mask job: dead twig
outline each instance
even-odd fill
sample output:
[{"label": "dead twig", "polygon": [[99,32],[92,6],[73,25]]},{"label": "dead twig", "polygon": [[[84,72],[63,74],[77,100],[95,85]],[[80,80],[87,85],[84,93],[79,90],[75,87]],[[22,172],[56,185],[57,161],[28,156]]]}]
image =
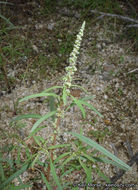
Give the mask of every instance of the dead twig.
[{"label": "dead twig", "polygon": [[[118,152],[114,144],[112,143],[111,142],[111,146],[114,152],[114,154],[117,158],[118,156]],[[116,173],[118,173],[118,169],[116,165],[115,169]]]},{"label": "dead twig", "polygon": [[126,147],[128,151],[128,153],[131,159],[133,156],[133,151],[130,143],[127,137],[125,144],[124,142],[124,144]]},{"label": "dead twig", "polygon": [[129,25],[125,26],[128,28],[138,28],[138,24],[131,24]]},{"label": "dead twig", "polygon": [[138,20],[128,17],[120,15],[107,13],[102,12],[95,10],[90,10],[91,13],[95,13],[100,14],[104,16],[113,17],[117,17],[115,18],[121,19],[127,22],[132,22],[138,24]]},{"label": "dead twig", "polygon": [[138,70],[138,68],[135,69],[130,71],[126,74],[132,73]]}]

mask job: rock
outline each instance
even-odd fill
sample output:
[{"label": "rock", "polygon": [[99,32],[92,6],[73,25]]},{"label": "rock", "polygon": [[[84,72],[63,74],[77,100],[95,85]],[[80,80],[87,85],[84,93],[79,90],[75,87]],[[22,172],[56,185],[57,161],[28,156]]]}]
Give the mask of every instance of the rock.
[{"label": "rock", "polygon": [[103,66],[103,71],[108,72],[113,72],[115,70],[115,66],[112,64],[104,63]]},{"label": "rock", "polygon": [[53,30],[55,23],[49,23],[47,27],[49,30]]},{"label": "rock", "polygon": [[39,52],[38,49],[36,45],[32,45],[33,50],[38,53]]},{"label": "rock", "polygon": [[103,80],[108,81],[113,79],[113,75],[112,75],[108,72],[103,72],[102,77]]},{"label": "rock", "polygon": [[102,76],[103,80],[107,81],[113,79],[114,75],[113,75],[115,71],[115,66],[112,64],[104,63],[103,66],[103,71]]}]

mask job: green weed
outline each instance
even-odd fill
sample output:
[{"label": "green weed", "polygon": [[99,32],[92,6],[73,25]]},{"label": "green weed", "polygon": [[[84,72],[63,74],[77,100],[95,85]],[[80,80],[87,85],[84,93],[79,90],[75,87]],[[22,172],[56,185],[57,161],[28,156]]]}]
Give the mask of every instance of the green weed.
[{"label": "green weed", "polygon": [[[50,106],[50,110],[47,114],[43,115],[37,114],[27,114],[18,116],[13,119],[13,122],[16,122],[22,119],[27,119],[32,118],[37,120],[32,127],[30,133],[28,137],[28,141],[34,140],[30,145],[26,142],[20,141],[21,146],[14,146],[17,152],[17,157],[15,160],[17,167],[14,166],[12,159],[8,160],[6,168],[10,167],[12,172],[8,174],[5,172],[4,163],[5,161],[1,153],[0,165],[0,169],[2,174],[0,188],[7,188],[14,186],[12,183],[13,179],[17,178],[20,184],[17,189],[22,189],[23,185],[26,187],[31,184],[23,184],[22,182],[19,177],[23,172],[28,170],[29,168],[38,172],[46,186],[48,190],[52,190],[54,188],[62,190],[67,188],[74,189],[79,189],[79,185],[77,183],[76,187],[73,187],[73,183],[70,179],[73,174],[79,173],[84,176],[84,181],[86,184],[86,189],[89,189],[88,184],[94,182],[92,178],[93,167],[95,172],[107,182],[110,183],[109,178],[105,176],[98,166],[98,162],[109,164],[111,164],[125,170],[130,170],[131,168],[126,164],[103,147],[94,141],[87,137],[83,135],[84,132],[81,128],[80,134],[73,132],[68,132],[68,135],[70,135],[70,143],[59,144],[57,139],[61,136],[60,129],[60,125],[61,119],[64,119],[65,113],[72,107],[76,105],[81,112],[84,119],[86,118],[86,114],[85,107],[87,107],[96,113],[98,116],[103,117],[91,104],[87,102],[93,96],[87,96],[83,98],[78,98],[72,95],[71,89],[78,88],[88,94],[88,93],[83,87],[76,85],[72,84],[74,74],[77,69],[76,67],[76,63],[85,26],[85,21],[82,26],[75,42],[74,47],[69,59],[69,66],[66,67],[66,73],[63,79],[62,86],[54,86],[43,91],[37,94],[30,95],[19,100],[21,102],[29,100],[33,98],[43,97],[48,98],[52,98]],[[52,118],[51,122],[53,127],[53,134],[49,139],[45,139],[37,134],[42,130],[45,126],[41,124],[46,120],[50,120],[48,119]],[[102,139],[105,137],[105,133],[99,133],[95,134]],[[20,156],[22,150],[20,149],[24,149],[25,155],[23,161]],[[61,94],[54,93],[56,89],[60,89]],[[57,102],[56,107],[51,103]],[[64,139],[64,134],[62,134],[62,135]],[[98,154],[99,151],[102,154]]]},{"label": "green weed", "polygon": [[[1,14],[0,13],[0,18],[6,22],[6,25],[7,23],[12,30],[15,26],[10,22],[10,20]],[[0,1],[0,4],[3,5],[13,5],[13,4],[8,2]]]}]

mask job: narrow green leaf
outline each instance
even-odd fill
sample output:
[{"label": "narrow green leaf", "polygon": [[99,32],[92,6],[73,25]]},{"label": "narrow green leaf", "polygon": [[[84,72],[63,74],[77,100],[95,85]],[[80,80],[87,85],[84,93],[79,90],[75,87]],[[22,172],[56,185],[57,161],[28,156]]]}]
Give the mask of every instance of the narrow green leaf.
[{"label": "narrow green leaf", "polygon": [[34,139],[37,145],[41,147],[41,142],[39,140],[38,136],[33,136]]},{"label": "narrow green leaf", "polygon": [[[80,134],[83,135],[83,130],[81,126],[80,130]],[[80,144],[82,144],[81,141]]]},{"label": "narrow green leaf", "polygon": [[[50,108],[50,112],[55,111],[56,111],[57,108],[56,107],[55,97],[51,96],[49,96],[48,99],[48,103]],[[56,115],[52,116],[52,120],[55,121],[55,116]]]},{"label": "narrow green leaf", "polygon": [[37,135],[37,139],[39,139],[39,142],[43,143],[42,144],[46,143],[46,139],[42,138],[44,137],[38,136]]},{"label": "narrow green leaf", "polygon": [[51,146],[48,148],[49,150],[59,148],[67,147],[68,146],[72,146],[69,144],[58,144],[60,145],[55,145]]},{"label": "narrow green leaf", "polygon": [[42,97],[48,96],[59,97],[57,94],[53,93],[40,93],[31,95],[25,97],[18,101],[20,102],[28,100],[33,98]]},{"label": "narrow green leaf", "polygon": [[9,177],[8,179],[1,184],[0,185],[0,189],[2,189],[8,185],[13,179],[18,177],[20,175],[25,171],[27,170],[30,164],[29,162],[27,165],[26,163],[23,167],[22,165],[22,168]]},{"label": "narrow green leaf", "polygon": [[96,162],[95,159],[87,154],[86,155],[83,151],[83,156],[94,163]]},{"label": "narrow green leaf", "polygon": [[72,96],[71,96],[74,101],[80,110],[81,110],[83,117],[84,119],[86,116],[85,111],[81,103],[82,102],[78,100]]},{"label": "narrow green leaf", "polygon": [[0,157],[0,162],[6,162],[10,159],[1,158]]},{"label": "narrow green leaf", "polygon": [[31,130],[31,134],[38,126],[39,125],[44,121],[55,114],[57,112],[55,111],[51,112],[50,112],[40,118],[33,126]]},{"label": "narrow green leaf", "polygon": [[77,187],[73,187],[72,190],[79,190],[81,188]]},{"label": "narrow green leaf", "polygon": [[69,109],[75,105],[74,101],[73,103],[70,104],[65,110],[65,112],[69,110]]},{"label": "narrow green leaf", "polygon": [[94,157],[95,161],[99,162],[108,163],[106,164],[111,164],[120,168],[120,169],[124,169],[124,167],[123,167],[119,164],[111,160],[106,159],[101,157]]},{"label": "narrow green leaf", "polygon": [[74,155],[73,154],[65,160],[59,168],[63,168],[63,166],[73,159]]},{"label": "narrow green leaf", "polygon": [[42,126],[37,128],[32,132],[31,132],[29,136],[27,137],[30,138],[31,137],[41,130],[47,126]]},{"label": "narrow green leaf", "polygon": [[90,100],[94,98],[94,96],[88,96],[84,97],[78,100],[83,101]]},{"label": "narrow green leaf", "polygon": [[72,168],[68,170],[60,176],[60,180],[61,179],[65,176],[71,173],[76,169],[74,168]]},{"label": "narrow green leaf", "polygon": [[32,154],[31,156],[30,151],[28,147],[24,141],[23,143],[25,147],[25,153],[28,159],[32,159],[31,158]]},{"label": "narrow green leaf", "polygon": [[8,164],[9,164],[10,168],[15,169],[14,160],[11,158],[7,160]]},{"label": "narrow green leaf", "polygon": [[1,18],[6,21],[6,23],[10,25],[11,27],[15,27],[14,26],[7,18],[0,14],[0,18]]},{"label": "narrow green leaf", "polygon": [[[62,189],[68,189],[70,188],[66,188],[71,184],[69,183],[69,182],[62,185]],[[56,190],[61,190],[59,186]]]},{"label": "narrow green leaf", "polygon": [[84,162],[83,163],[79,157],[79,161],[86,174],[87,178],[86,176],[86,183],[91,183],[92,181],[92,177],[91,174],[92,176],[91,169],[92,168],[87,168],[87,167]]},{"label": "narrow green leaf", "polygon": [[56,184],[60,190],[62,190],[63,189],[61,185],[60,184],[58,177],[56,174],[56,171],[54,166],[51,160],[50,159],[50,164],[51,172]]},{"label": "narrow green leaf", "polygon": [[17,156],[17,162],[16,160],[17,165],[20,165],[21,163],[21,147],[17,147],[18,150],[17,153],[18,151]]},{"label": "narrow green leaf", "polygon": [[4,4],[13,5],[15,4],[7,2],[1,1],[0,0],[0,4]]},{"label": "narrow green leaf", "polygon": [[60,156],[55,159],[54,164],[58,162],[60,162],[58,161],[65,157],[71,154],[69,153],[71,152],[67,152],[60,155]]},{"label": "narrow green leaf", "polygon": [[48,190],[52,190],[51,186],[50,185],[42,172],[41,171],[41,175],[44,182],[45,183]]},{"label": "narrow green leaf", "polygon": [[39,154],[37,154],[31,165],[31,168],[34,168],[35,163],[37,162],[39,158]]},{"label": "narrow green leaf", "polygon": [[40,119],[42,116],[38,114],[24,114],[26,115],[21,115],[16,117],[11,120],[12,121],[17,121],[23,119],[33,118],[36,119]]},{"label": "narrow green leaf", "polygon": [[60,86],[55,86],[51,87],[41,92],[43,93],[51,91],[51,90],[61,88],[62,89],[64,87]]},{"label": "narrow green leaf", "polygon": [[0,168],[1,180],[4,181],[5,179],[5,177],[3,167],[0,161]]},{"label": "narrow green leaf", "polygon": [[78,138],[82,141],[94,148],[98,150],[108,157],[115,161],[116,162],[122,167],[120,168],[124,167],[122,168],[127,171],[127,170],[131,170],[131,167],[126,164],[121,160],[107,150],[103,147],[98,144],[94,141],[86,137],[81,135],[74,132],[70,132],[72,135]]},{"label": "narrow green leaf", "polygon": [[9,190],[20,190],[30,187],[32,187],[32,185],[23,184],[18,186],[12,185],[11,185]]},{"label": "narrow green leaf", "polygon": [[[11,30],[20,29],[22,27],[12,26],[10,25],[9,27],[5,27],[4,30],[6,32],[10,31]],[[1,29],[0,32],[2,31]]]},{"label": "narrow green leaf", "polygon": [[[110,183],[110,179],[106,176],[105,175],[99,168],[96,168],[96,171],[100,177],[101,177],[108,183]],[[98,173],[97,171],[98,169]]]},{"label": "narrow green leaf", "polygon": [[81,104],[83,104],[87,106],[87,107],[91,109],[101,117],[103,117],[102,114],[101,114],[90,104],[84,101],[80,100]]},{"label": "narrow green leaf", "polygon": [[63,94],[62,97],[64,105],[66,105],[67,101],[67,95],[65,87],[63,90]]},{"label": "narrow green leaf", "polygon": [[23,184],[22,180],[19,175],[17,178],[20,185],[24,185]]}]

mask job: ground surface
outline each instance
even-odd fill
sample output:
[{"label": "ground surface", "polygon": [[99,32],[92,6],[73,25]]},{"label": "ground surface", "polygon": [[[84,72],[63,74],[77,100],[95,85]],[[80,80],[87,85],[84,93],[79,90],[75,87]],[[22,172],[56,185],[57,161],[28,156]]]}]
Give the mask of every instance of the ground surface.
[{"label": "ground surface", "polygon": [[[70,131],[80,132],[81,127],[84,135],[96,141],[114,154],[114,146],[117,151],[117,156],[125,162],[131,159],[125,144],[127,140],[131,144],[134,155],[138,150],[137,110],[136,94],[137,92],[137,86],[136,82],[137,76],[137,71],[130,72],[137,68],[138,59],[135,48],[135,41],[121,37],[125,29],[124,24],[115,19],[108,18],[98,19],[93,15],[82,15],[81,9],[75,9],[72,7],[61,6],[60,4],[56,6],[54,11],[48,9],[43,12],[42,5],[32,1],[28,3],[21,2],[17,7],[15,6],[14,11],[9,9],[9,13],[12,13],[11,20],[15,25],[22,26],[18,29],[1,33],[2,48],[6,70],[1,78],[0,110],[1,114],[0,126],[1,138],[0,140],[1,148],[7,146],[11,143],[16,144],[19,142],[15,136],[15,134],[22,139],[26,138],[34,122],[34,119],[24,120],[19,122],[14,126],[10,125],[10,121],[14,116],[26,113],[34,113],[45,114],[48,110],[48,102],[42,103],[36,100],[21,103],[17,107],[16,103],[18,99],[31,94],[40,92],[45,89],[54,85],[62,85],[62,77],[65,72],[65,68],[68,63],[67,59],[72,49],[76,35],[84,19],[86,20],[86,27],[77,64],[78,68],[74,78],[74,84],[78,84],[84,87],[94,97],[90,102],[103,116],[103,118],[98,117],[93,111],[87,109],[87,115],[85,121],[81,115],[80,110],[76,108],[72,109],[67,113],[65,118],[60,127],[62,137],[59,141],[70,143],[72,138],[66,133]],[[137,167],[135,163],[132,168],[132,172],[127,172],[117,183],[135,184],[138,179],[137,172]],[[50,125],[40,133],[44,139],[48,139],[52,134],[50,123],[46,122],[45,125]],[[110,177],[114,175],[116,171],[114,167],[105,166],[101,165],[101,169],[103,169],[106,175]],[[72,182],[80,181],[84,180],[84,175],[72,175]],[[35,174],[28,173],[22,176],[23,181],[30,179]],[[93,176],[93,181],[102,182],[95,173]],[[35,184],[33,189],[41,189]],[[137,189],[136,185],[135,187],[125,189]],[[84,96],[83,92],[80,96]],[[42,189],[46,189],[43,185]]]}]

